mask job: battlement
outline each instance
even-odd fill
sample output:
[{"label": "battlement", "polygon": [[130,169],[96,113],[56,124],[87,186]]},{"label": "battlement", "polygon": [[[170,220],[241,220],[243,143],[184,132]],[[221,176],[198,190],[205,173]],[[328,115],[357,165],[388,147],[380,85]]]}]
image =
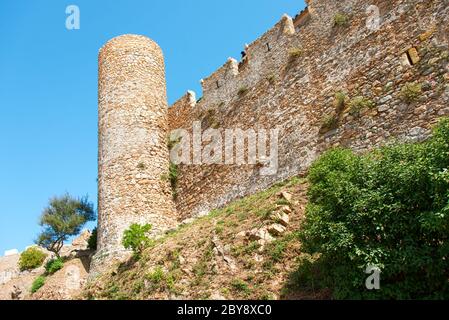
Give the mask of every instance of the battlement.
[{"label": "battlement", "polygon": [[[231,57],[218,69],[210,75],[200,80],[203,93],[201,101],[202,105],[207,104],[223,105],[228,103],[236,98],[238,92],[246,91],[261,81],[272,79],[278,73],[280,68],[284,67],[295,54],[299,60],[314,64],[309,58],[315,54],[307,48],[320,43],[324,46],[318,52],[323,52],[326,45],[325,37],[332,32],[335,14],[342,12],[354,13],[361,1],[349,0],[341,1],[337,4],[330,0],[321,0],[319,1],[307,1],[308,6],[293,18],[285,14],[281,18],[274,26],[249,45],[245,45],[244,51],[245,55],[240,61]],[[182,98],[171,106],[171,108],[183,105]],[[302,72],[306,72],[310,68],[306,66]]]}]

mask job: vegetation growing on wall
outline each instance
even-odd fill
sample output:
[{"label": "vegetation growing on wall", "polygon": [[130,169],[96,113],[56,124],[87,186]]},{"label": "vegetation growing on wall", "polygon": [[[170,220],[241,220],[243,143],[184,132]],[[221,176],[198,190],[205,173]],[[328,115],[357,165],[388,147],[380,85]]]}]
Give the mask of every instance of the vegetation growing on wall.
[{"label": "vegetation growing on wall", "polygon": [[340,12],[336,14],[335,13],[334,20],[334,25],[339,27],[346,26],[349,24],[349,17],[345,14]]},{"label": "vegetation growing on wall", "polygon": [[422,85],[418,83],[414,82],[409,82],[411,83],[406,83],[401,89],[401,98],[404,102],[409,103],[410,103],[414,102],[418,100],[422,93]]},{"label": "vegetation growing on wall", "polygon": [[360,115],[362,111],[367,109],[372,108],[376,105],[375,104],[374,102],[368,98],[363,96],[357,96],[353,98],[352,98],[350,102],[349,103],[349,112],[352,116],[356,117],[360,116]]}]

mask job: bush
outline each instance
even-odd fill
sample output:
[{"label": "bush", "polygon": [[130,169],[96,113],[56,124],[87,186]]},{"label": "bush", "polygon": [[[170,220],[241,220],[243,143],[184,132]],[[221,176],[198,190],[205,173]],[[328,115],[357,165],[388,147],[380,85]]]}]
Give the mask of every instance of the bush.
[{"label": "bush", "polygon": [[21,271],[30,270],[36,269],[42,265],[47,256],[46,254],[37,248],[33,247],[29,248],[22,253],[19,260],[19,267]]},{"label": "bush", "polygon": [[337,13],[334,17],[334,25],[337,26],[347,26],[349,22],[349,20],[348,16],[343,13]]},{"label": "bush", "polygon": [[45,268],[47,274],[50,275],[51,275],[63,268],[64,264],[63,260],[60,258],[55,258],[57,259],[52,259],[47,262]]},{"label": "bush", "polygon": [[31,289],[31,293],[34,293],[38,291],[45,283],[45,277],[43,276],[38,276],[40,277],[36,278],[32,284]]},{"label": "bush", "polygon": [[407,83],[402,87],[400,95],[402,100],[407,103],[411,103],[417,101],[421,95],[422,93],[422,85],[418,83]]},{"label": "bush", "polygon": [[[443,119],[436,128],[431,139],[421,144],[395,144],[374,151],[365,155],[356,155],[349,150],[339,149],[329,151],[313,164],[309,174],[310,186],[306,220],[302,228],[300,236],[304,253],[319,256],[316,263],[320,265],[319,277],[313,279],[315,285],[332,289],[335,298],[346,299],[372,298],[389,299],[445,299],[449,298],[449,213],[449,119]],[[368,276],[365,271],[368,266],[377,266],[381,271],[381,290],[366,290],[365,283]]]},{"label": "bush", "polygon": [[334,114],[325,115],[322,121],[320,132],[322,132],[322,133],[335,128],[338,126],[338,117]]},{"label": "bush", "polygon": [[131,249],[136,257],[139,257],[145,248],[149,246],[153,241],[148,237],[148,233],[152,230],[152,225],[148,224],[144,225],[132,224],[129,229],[125,231],[122,242],[123,246],[127,249]]},{"label": "bush", "polygon": [[97,250],[97,228],[94,228],[92,231],[91,235],[88,240],[88,249],[91,250]]}]

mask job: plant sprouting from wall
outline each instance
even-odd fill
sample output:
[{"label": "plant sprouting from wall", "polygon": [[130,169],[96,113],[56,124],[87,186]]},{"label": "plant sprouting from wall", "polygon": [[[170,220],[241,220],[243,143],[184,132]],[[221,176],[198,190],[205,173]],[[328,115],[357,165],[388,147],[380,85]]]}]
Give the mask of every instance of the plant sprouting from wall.
[{"label": "plant sprouting from wall", "polygon": [[371,100],[370,99],[363,96],[357,96],[353,98],[352,98],[350,102],[349,103],[349,114],[355,117],[359,117],[360,115],[363,110],[373,108],[376,104]]},{"label": "plant sprouting from wall", "polygon": [[411,103],[416,101],[418,100],[422,93],[422,85],[418,83],[414,82],[409,82],[411,83],[406,83],[402,88],[400,94],[402,100],[407,103]]},{"label": "plant sprouting from wall", "polygon": [[171,188],[173,197],[176,201],[178,195],[177,191],[178,181],[179,171],[179,167],[178,165],[173,163],[174,162],[170,162],[168,173],[164,174],[161,178],[165,181],[169,181]]},{"label": "plant sprouting from wall", "polygon": [[338,125],[338,118],[336,114],[329,114],[325,116],[324,117],[322,121],[321,132],[322,133],[323,133],[336,128]]},{"label": "plant sprouting from wall", "polygon": [[336,14],[335,13],[334,20],[334,26],[336,26],[343,27],[348,25],[349,23],[349,17],[345,14],[340,12]]},{"label": "plant sprouting from wall", "polygon": [[339,113],[344,110],[344,109],[346,105],[347,95],[342,91],[338,91],[335,95],[334,102],[334,106],[337,113]]},{"label": "plant sprouting from wall", "polygon": [[248,91],[248,88],[245,86],[243,86],[239,88],[238,92],[238,96],[241,97],[245,95]]}]

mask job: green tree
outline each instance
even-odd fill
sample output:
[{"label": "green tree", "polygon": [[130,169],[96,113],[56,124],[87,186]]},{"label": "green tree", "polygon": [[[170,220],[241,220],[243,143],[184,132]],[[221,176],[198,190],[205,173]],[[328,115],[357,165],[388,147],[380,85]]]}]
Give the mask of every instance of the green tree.
[{"label": "green tree", "polygon": [[54,252],[58,258],[64,243],[70,237],[79,234],[82,228],[86,222],[95,220],[96,215],[93,208],[93,204],[88,201],[87,197],[76,199],[67,194],[60,197],[55,197],[51,199],[47,208],[45,208],[40,218],[40,224],[43,228],[36,241],[37,244],[44,247],[48,250]]}]

